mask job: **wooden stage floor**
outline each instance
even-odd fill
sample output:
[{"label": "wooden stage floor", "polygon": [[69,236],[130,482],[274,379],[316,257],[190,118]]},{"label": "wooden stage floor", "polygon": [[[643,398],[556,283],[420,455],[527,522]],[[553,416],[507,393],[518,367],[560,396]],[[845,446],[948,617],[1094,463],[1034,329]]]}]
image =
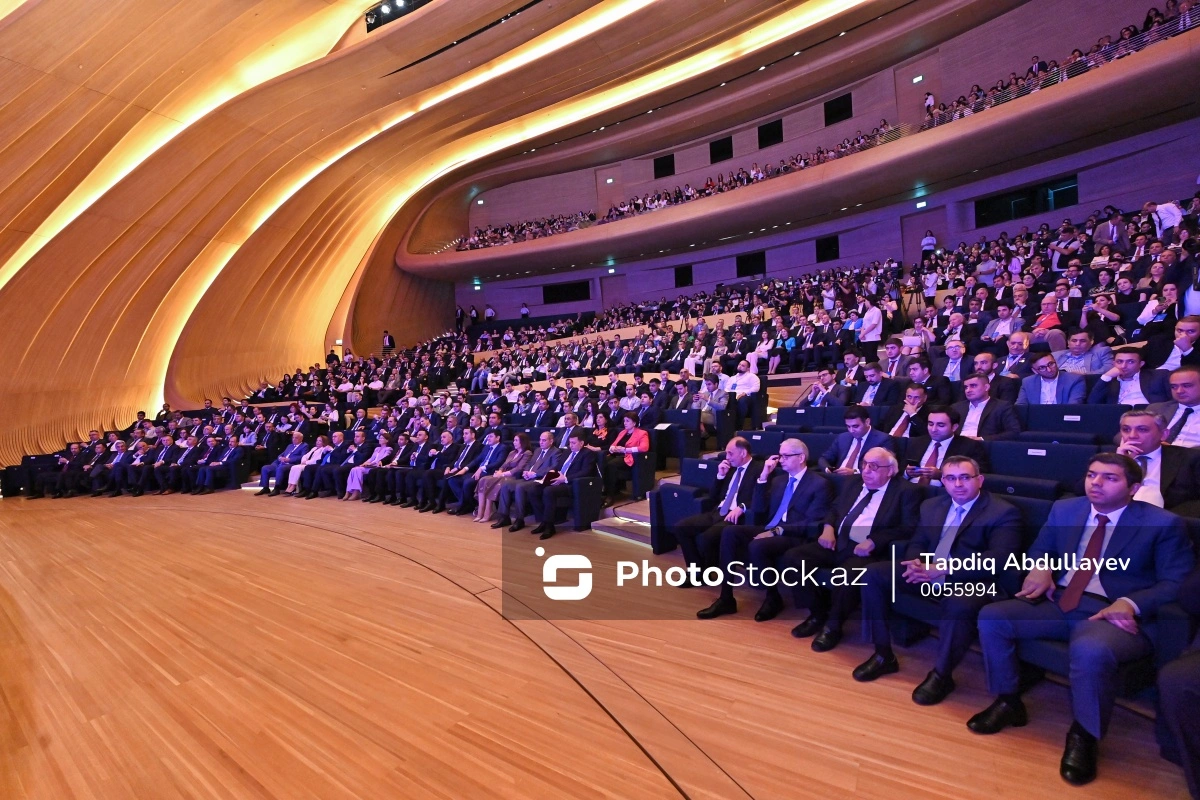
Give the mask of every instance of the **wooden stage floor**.
[{"label": "wooden stage floor", "polygon": [[[870,653],[854,629],[837,651],[819,656],[787,634],[801,612],[791,610],[766,625],[751,621],[758,598],[743,596],[741,615],[714,621],[509,621],[500,615],[501,533],[468,521],[372,505],[257,497],[237,491],[202,497],[0,500],[0,798],[73,798],[321,798],[761,798],[1185,798],[1181,773],[1156,755],[1151,721],[1119,708],[1102,751],[1101,776],[1084,790],[1067,787],[1056,774],[1067,722],[1067,690],[1045,681],[1030,693],[1031,725],[987,739],[971,735],[963,722],[987,703],[979,657],[973,653],[958,675],[960,690],[938,708],[918,708],[909,695],[931,665],[929,642],[901,652],[902,673],[865,686],[851,680],[850,670]],[[569,533],[552,541],[593,557],[655,558],[639,544],[601,535]],[[707,606],[712,592],[674,589],[689,606]]]}]

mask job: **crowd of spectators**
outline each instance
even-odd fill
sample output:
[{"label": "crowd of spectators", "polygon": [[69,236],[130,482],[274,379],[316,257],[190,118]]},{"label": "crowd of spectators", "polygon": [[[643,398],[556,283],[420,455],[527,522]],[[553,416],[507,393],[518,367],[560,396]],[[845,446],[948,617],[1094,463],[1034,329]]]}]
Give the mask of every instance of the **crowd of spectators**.
[{"label": "crowd of spectators", "polygon": [[652,211],[686,203],[697,199],[727,192],[775,177],[822,164],[875,146],[893,138],[900,131],[884,119],[868,133],[861,131],[830,148],[819,147],[814,150],[782,159],[776,164],[767,163],[761,168],[755,161],[748,170],[744,167],[723,174],[718,172],[715,180],[711,175],[698,188],[686,183],[673,189],[663,188],[612,205],[604,215],[599,217],[593,211],[476,229],[472,234],[457,243],[457,250],[471,250],[526,241],[637,216]]},{"label": "crowd of spectators", "polygon": [[1104,35],[1085,52],[1077,47],[1060,62],[1055,60],[1046,61],[1036,55],[1031,57],[1029,66],[1022,76],[1015,71],[986,89],[977,84],[949,104],[937,102],[932,93],[926,93],[924,100],[925,117],[922,128],[930,128],[971,115],[1073,78],[1095,68],[1137,52],[1152,44],[1184,32],[1200,23],[1200,10],[1194,9],[1191,3],[1168,0],[1162,11],[1157,8],[1149,9],[1141,25],[1131,24],[1123,27],[1116,36]]}]

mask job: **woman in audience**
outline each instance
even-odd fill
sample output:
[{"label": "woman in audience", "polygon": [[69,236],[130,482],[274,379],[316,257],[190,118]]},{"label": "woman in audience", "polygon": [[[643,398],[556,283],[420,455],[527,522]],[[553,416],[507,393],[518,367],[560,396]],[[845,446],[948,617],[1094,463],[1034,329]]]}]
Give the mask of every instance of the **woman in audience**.
[{"label": "woman in audience", "polygon": [[1108,295],[1115,290],[1114,273],[1108,269],[1101,269],[1096,273],[1097,284],[1089,290],[1089,294],[1093,297],[1101,295]]},{"label": "woman in audience", "polygon": [[301,474],[306,466],[317,464],[332,450],[329,438],[323,434],[317,437],[315,446],[306,452],[299,463],[292,466],[289,470],[285,495],[290,496],[296,495]]},{"label": "woman in audience", "polygon": [[755,345],[753,350],[747,354],[747,360],[750,366],[750,371],[757,374],[759,370],[759,364],[760,360],[767,360],[770,356],[773,345],[770,331],[765,329],[760,332],[760,339]]},{"label": "woman in audience", "polygon": [[1140,338],[1145,339],[1162,334],[1173,334],[1175,326],[1182,314],[1179,313],[1178,292],[1177,285],[1170,283],[1164,283],[1161,287],[1159,294],[1150,297],[1144,309],[1137,317],[1137,322],[1144,327]]},{"label": "woman in audience", "polygon": [[366,462],[351,469],[347,479],[346,492],[342,497],[343,501],[361,500],[364,479],[371,470],[380,466],[393,452],[391,434],[384,432],[379,434],[377,438],[378,446],[374,449]]},{"label": "woman in audience", "polygon": [[1116,291],[1113,293],[1115,304],[1124,304],[1138,302],[1138,296],[1134,288],[1132,280],[1128,275],[1118,274],[1116,281]]},{"label": "woman in audience", "polygon": [[523,432],[515,435],[513,439],[513,448],[497,471],[491,475],[481,478],[476,487],[476,496],[477,510],[472,520],[479,523],[490,522],[493,515],[494,507],[499,495],[501,482],[506,478],[519,476],[533,459],[531,438]]},{"label": "woman in audience", "polygon": [[623,429],[616,435],[608,449],[609,454],[605,460],[604,475],[606,502],[610,503],[618,492],[618,486],[631,477],[635,453],[649,452],[649,436],[647,432],[637,427],[638,418],[636,413],[628,412],[622,418]]},{"label": "woman in audience", "polygon": [[684,360],[684,367],[691,375],[702,374],[705,363],[706,349],[704,344],[703,333],[698,333],[694,342],[691,350],[688,355]]},{"label": "woman in audience", "polygon": [[1109,265],[1112,254],[1112,249],[1110,244],[1102,244],[1098,252],[1091,261],[1090,266],[1094,269]]},{"label": "woman in audience", "polygon": [[1139,280],[1135,288],[1139,291],[1139,301],[1144,303],[1160,293],[1163,282],[1165,271],[1164,265],[1160,261],[1156,261],[1149,266],[1148,274]]},{"label": "woman in audience", "polygon": [[1090,306],[1086,306],[1081,313],[1080,327],[1090,331],[1095,342],[1106,344],[1111,347],[1126,343],[1121,315],[1113,311],[1114,302],[1111,294],[1101,294],[1092,298]]}]

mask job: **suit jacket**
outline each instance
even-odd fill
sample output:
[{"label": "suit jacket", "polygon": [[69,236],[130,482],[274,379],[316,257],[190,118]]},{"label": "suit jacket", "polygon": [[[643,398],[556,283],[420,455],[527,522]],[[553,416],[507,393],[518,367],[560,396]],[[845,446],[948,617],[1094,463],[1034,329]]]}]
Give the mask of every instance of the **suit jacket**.
[{"label": "suit jacket", "polygon": [[[1017,508],[986,491],[982,491],[961,523],[950,551],[952,557],[965,558],[973,553],[996,559],[996,575],[989,570],[959,571],[948,576],[946,581],[955,583],[976,582],[993,583],[1008,557],[1021,547],[1021,518]],[[927,499],[920,508],[917,530],[906,550],[904,560],[919,559],[924,554],[934,554],[953,503],[948,493]]]},{"label": "suit jacket", "polygon": [[[1127,598],[1135,603],[1142,617],[1153,617],[1161,605],[1174,600],[1181,583],[1193,566],[1192,548],[1182,518],[1146,503],[1133,500],[1123,511],[1102,554],[1104,558],[1129,558],[1128,567],[1100,571],[1100,581],[1109,599]],[[1091,503],[1085,496],[1055,501],[1044,525],[1029,552],[1030,557],[1078,555],[1084,527],[1091,512]],[[1060,582],[1064,573],[1055,571],[1055,580]]]},{"label": "suit jacket", "polygon": [[[818,460],[818,464],[821,469],[830,470],[837,469],[848,456],[852,447],[854,438],[848,431],[838,435],[833,442]],[[856,460],[855,468],[859,469],[863,457],[867,451],[874,447],[884,447],[894,452],[894,445],[890,436],[874,427],[864,438],[863,445],[859,450]]]},{"label": "suit jacket", "polygon": [[1094,248],[1098,253],[1104,244],[1109,244],[1113,250],[1119,252],[1123,255],[1128,255],[1131,251],[1131,246],[1127,230],[1123,224],[1118,224],[1115,237],[1113,234],[1110,221],[1103,221],[1097,224],[1093,234]]},{"label": "suit jacket", "polygon": [[[919,499],[915,490],[898,474],[886,485],[868,537],[875,545],[875,552],[883,555],[892,542],[910,539],[918,522]],[[824,524],[832,525],[837,535],[836,549],[840,551],[854,546],[847,532],[841,531],[841,525],[854,506],[863,487],[862,477],[856,475],[845,482],[834,503],[830,505]]]},{"label": "suit jacket", "polygon": [[[933,373],[929,379],[922,384],[926,388],[927,403],[931,405],[948,405],[952,399],[952,390],[950,382],[939,374]],[[913,381],[907,380],[903,382],[903,387],[898,394],[897,403],[903,403],[903,393]]]},{"label": "suit jacket", "polygon": [[[1170,406],[1171,414],[1167,416],[1168,424],[1177,406],[1171,399],[1166,373],[1152,370],[1143,369],[1139,375],[1140,389],[1151,405],[1147,407],[1165,413],[1154,406]],[[1088,395],[1087,404],[1118,404],[1120,395],[1119,382],[1116,378],[1110,381],[1098,380]]]},{"label": "suit jacket", "polygon": [[[981,472],[989,472],[990,465],[986,447],[981,441],[957,435],[950,438],[946,447],[945,457],[958,456],[964,456],[974,459],[980,466]],[[914,462],[920,462],[931,443],[931,438],[926,435],[909,439],[904,455],[905,461]]]},{"label": "suit jacket", "polygon": [[664,407],[669,410],[687,410],[691,408],[695,395],[689,391],[681,397],[674,393]]},{"label": "suit jacket", "polygon": [[279,453],[279,456],[286,456],[286,463],[291,464],[299,464],[305,453],[309,450],[309,446],[303,442],[298,445],[290,444]]},{"label": "suit jacket", "polygon": [[175,463],[181,455],[184,449],[177,444],[173,444],[165,448],[160,447],[156,458],[149,463],[153,464],[162,461],[166,466]]},{"label": "suit jacket", "polygon": [[[811,470],[806,470],[788,503],[786,519],[780,525],[783,535],[806,539],[812,539],[819,535],[821,526],[827,514],[834,495],[833,485],[827,478]],[[754,509],[760,524],[765,526],[774,518],[782,503],[783,496],[790,477],[779,469],[766,484],[755,481]]]},{"label": "suit jacket", "polygon": [[[567,468],[564,474],[568,480],[584,477],[595,476],[599,475],[598,464],[598,458],[596,452],[586,448],[573,455],[566,450],[560,459],[560,469],[564,464]],[[570,458],[570,465],[566,463]]]},{"label": "suit jacket", "polygon": [[[1103,344],[1096,344],[1085,354],[1083,364],[1088,374],[1102,374],[1113,366],[1113,356],[1111,348]],[[1070,350],[1061,350],[1051,353],[1060,367],[1066,358],[1070,356]],[[1200,353],[1197,360],[1200,361]]]},{"label": "suit jacket", "polygon": [[[880,406],[887,406],[901,402],[900,384],[893,379],[883,378],[879,384],[871,405]],[[870,385],[863,379],[853,387],[853,401],[857,404],[862,404]]]},{"label": "suit jacket", "polygon": [[[1159,369],[1173,353],[1174,345],[1174,336],[1173,331],[1169,334],[1158,335],[1150,337],[1143,351],[1146,365],[1148,369]],[[1180,366],[1200,366],[1200,347],[1193,347],[1188,354],[1181,354]]]},{"label": "suit jacket", "polygon": [[1014,362],[1010,368],[1008,364],[1008,354],[999,359],[999,374],[1006,374],[1010,372],[1019,378],[1023,378],[1032,374],[1032,367],[1030,363],[1030,354],[1027,352]]},{"label": "suit jacket", "polygon": [[[1015,411],[1013,404],[989,398],[982,413],[977,435],[989,441],[1012,439],[1016,438],[1021,432],[1021,426]],[[961,416],[965,423],[969,407],[969,401],[964,400],[952,406]]]},{"label": "suit jacket", "polygon": [[[1076,404],[1083,403],[1085,398],[1085,382],[1082,375],[1068,373],[1059,371],[1057,378],[1057,384],[1055,388],[1056,404]],[[1016,404],[1041,405],[1041,376],[1032,375],[1023,379],[1021,388]]]},{"label": "suit jacket", "polygon": [[645,408],[639,408],[636,412],[638,415],[638,427],[644,430],[648,430],[654,428],[661,420],[662,411],[652,405]]},{"label": "suit jacket", "polygon": [[[734,503],[751,512],[754,507],[755,487],[763,467],[763,461],[751,460],[746,466]],[[711,496],[715,503],[712,510],[716,511],[723,504],[727,493],[736,471],[731,465],[728,473],[725,478],[717,480]]]},{"label": "suit jacket", "polygon": [[[927,423],[928,409],[934,403],[926,403],[913,415],[909,419],[908,436],[924,436],[927,432]],[[890,436],[893,430],[899,423],[905,412],[902,403],[891,407],[879,423],[878,430]],[[895,434],[901,437],[905,434]]]},{"label": "suit jacket", "polygon": [[835,384],[824,396],[821,400],[819,406],[815,406],[807,393],[797,404],[798,407],[806,408],[808,407],[841,407],[849,404],[852,399],[851,388],[840,384]]},{"label": "suit jacket", "polygon": [[504,462],[511,449],[510,445],[499,443],[492,448],[477,441],[476,444],[480,444],[480,449],[465,465],[471,473],[482,467],[484,476],[494,474]]},{"label": "suit jacket", "polygon": [[562,462],[562,451],[557,448],[552,448],[544,454],[538,447],[533,452],[533,456],[524,471],[534,472],[534,480],[541,480],[550,470],[556,470]]},{"label": "suit jacket", "polygon": [[[640,428],[636,428],[631,432],[626,432],[623,428],[614,440],[613,444],[622,447],[635,448],[643,452],[648,452],[650,444],[648,432]],[[623,455],[623,460],[626,466],[632,466],[634,461],[634,457],[633,453],[627,453]]]}]

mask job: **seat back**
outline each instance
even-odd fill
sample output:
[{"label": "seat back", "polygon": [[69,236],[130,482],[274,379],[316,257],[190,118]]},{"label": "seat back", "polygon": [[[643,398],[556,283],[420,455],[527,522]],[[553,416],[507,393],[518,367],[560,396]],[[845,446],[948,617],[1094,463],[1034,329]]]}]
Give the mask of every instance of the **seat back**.
[{"label": "seat back", "polygon": [[751,447],[751,452],[754,456],[762,458],[778,453],[780,445],[785,437],[785,433],[773,431],[739,431],[737,435],[748,440]]},{"label": "seat back", "polygon": [[991,474],[1027,477],[1062,482],[1073,482],[1083,474],[1089,460],[1098,450],[1097,446],[1069,444],[993,441],[990,446]]},{"label": "seat back", "polygon": [[695,430],[699,430],[701,411],[693,409],[666,409],[663,421],[689,429]]},{"label": "seat back", "polygon": [[714,490],[717,479],[717,468],[719,463],[717,459],[683,458],[680,465],[680,485],[702,489],[710,493]]},{"label": "seat back", "polygon": [[1031,405],[1028,409],[1028,431],[1046,431],[1059,433],[1090,434],[1105,442],[1111,441],[1118,431],[1120,416],[1131,408],[1129,406],[1119,405],[1095,405],[1071,404],[1069,405]]},{"label": "seat back", "polygon": [[1050,501],[1057,499],[1063,495],[1063,488],[1058,481],[1018,476],[985,474],[984,486],[986,490],[1009,499],[1018,497],[1025,498],[1034,498]]},{"label": "seat back", "polygon": [[809,454],[807,461],[810,466],[816,465],[820,455],[826,451],[832,444],[836,438],[838,434],[832,433],[798,433],[794,437],[804,442],[808,450]]},{"label": "seat back", "polygon": [[[826,424],[828,408],[824,407],[815,408],[807,407],[802,408],[791,407],[787,408],[780,408],[777,415],[776,424],[783,427],[790,427],[811,430],[814,426]],[[839,412],[837,421],[841,423],[841,416]]]}]

